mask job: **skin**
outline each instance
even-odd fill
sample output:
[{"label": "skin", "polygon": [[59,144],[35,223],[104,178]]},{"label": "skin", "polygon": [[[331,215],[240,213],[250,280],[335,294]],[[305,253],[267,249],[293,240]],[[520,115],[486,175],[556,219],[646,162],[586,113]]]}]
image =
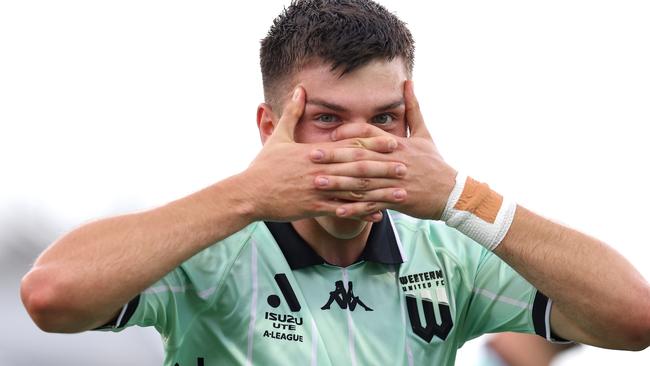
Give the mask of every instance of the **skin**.
[{"label": "skin", "polygon": [[[27,310],[38,325],[47,331],[68,332],[93,328],[111,319],[123,304],[197,252],[239,230],[251,222],[262,220],[290,221],[316,252],[331,263],[343,266],[353,262],[363,249],[370,229],[370,222],[378,220],[377,211],[391,208],[422,219],[439,219],[455,181],[456,171],[443,160],[426,128],[411,82],[407,80],[402,61],[398,59],[390,62],[376,61],[341,77],[322,64],[310,65],[295,75],[296,88],[287,92],[276,115],[270,106],[263,104],[258,108],[258,124],[264,145],[260,153],[245,171],[196,193],[154,210],[108,219],[85,225],[64,236],[44,252],[22,282],[21,294]],[[551,316],[552,329],[561,337],[602,347],[643,350],[650,342],[650,287],[635,269],[614,250],[596,239],[555,223],[518,206],[511,228],[494,252],[541,291],[554,300]],[[378,126],[376,117],[384,112],[377,107],[399,101],[403,102],[390,111],[396,115],[395,127]],[[334,111],[331,104],[343,106],[346,111]],[[603,267],[611,275],[602,277]]]},{"label": "skin", "polygon": [[545,341],[544,339],[535,335],[518,333],[507,333],[494,334],[486,344],[509,366],[549,366],[556,357],[563,352],[574,347],[576,344],[556,344]]},{"label": "skin", "polygon": [[[198,252],[229,236],[255,221],[292,221],[324,215],[335,216],[337,208],[353,205],[355,217],[370,221],[382,218],[371,215],[397,199],[385,190],[398,185],[403,165],[385,158],[346,163],[320,164],[311,160],[313,150],[338,150],[371,152],[383,157],[398,146],[393,137],[381,136],[349,139],[312,144],[295,143],[294,136],[296,125],[303,114],[305,100],[304,89],[298,88],[294,93],[288,90],[282,114],[259,154],[245,171],[187,196],[154,209],[100,220],[86,224],[64,235],[43,252],[21,282],[21,299],[34,322],[44,331],[72,333],[95,328],[114,318],[122,306],[159,279]],[[354,191],[368,194],[379,202],[347,203],[338,200],[341,192],[313,188],[317,175],[358,177],[361,170],[369,184]]]},{"label": "skin", "polygon": [[[362,68],[341,76],[331,71],[329,65],[321,63],[303,69],[295,75],[294,79],[305,92],[306,100],[304,112],[297,124],[294,132],[295,142],[308,143],[330,142],[333,131],[344,124],[373,125],[391,135],[405,137],[407,132],[403,91],[403,85],[407,78],[407,72],[401,58],[389,63],[376,61]],[[342,266],[346,266],[354,262],[363,250],[372,225],[368,221],[348,217],[330,216],[322,216],[298,220],[292,223],[297,232],[309,243],[320,256],[330,263]],[[406,199],[406,190],[389,188],[368,193],[343,190],[337,192],[337,199],[347,202],[366,200],[372,201],[392,198],[399,201]],[[271,106],[267,104],[261,104],[258,109],[258,125],[262,141],[266,144],[279,120]],[[348,177],[320,175],[315,179],[316,187],[320,187]],[[385,154],[376,154],[375,159],[392,159]],[[353,155],[364,151],[351,149],[346,152]],[[364,184],[357,179],[350,183],[358,185],[354,189]],[[406,168],[402,163],[396,166],[406,174]],[[318,157],[319,150],[313,154],[313,158]],[[358,141],[359,146],[363,146],[363,141]],[[377,219],[382,216],[378,212]]]}]

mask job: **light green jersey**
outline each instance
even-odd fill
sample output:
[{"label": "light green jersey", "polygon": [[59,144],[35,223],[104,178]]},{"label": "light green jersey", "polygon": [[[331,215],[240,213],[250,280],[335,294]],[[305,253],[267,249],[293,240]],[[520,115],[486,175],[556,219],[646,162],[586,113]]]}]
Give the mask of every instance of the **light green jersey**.
[{"label": "light green jersey", "polygon": [[504,331],[535,333],[550,338],[548,320],[551,302],[496,256],[457,231],[439,222],[415,219],[396,212],[387,212],[382,222],[374,224],[366,247],[359,261],[345,268],[327,264],[303,241],[290,224],[257,222],[197,254],[153,285],[124,307],[120,317],[104,328],[119,331],[129,326],[153,326],[161,333],[166,354],[165,366],[247,365],[453,365],[457,350],[468,340],[485,333]]}]

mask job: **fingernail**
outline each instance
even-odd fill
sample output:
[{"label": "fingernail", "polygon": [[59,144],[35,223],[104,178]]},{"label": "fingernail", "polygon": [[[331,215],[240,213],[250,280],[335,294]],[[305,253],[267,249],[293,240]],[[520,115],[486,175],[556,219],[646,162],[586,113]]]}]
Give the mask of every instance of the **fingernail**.
[{"label": "fingernail", "polygon": [[404,176],[406,172],[406,168],[405,166],[400,164],[395,169],[396,175],[399,177]]},{"label": "fingernail", "polygon": [[402,190],[397,190],[393,192],[393,194],[394,198],[402,200],[400,199],[402,199],[406,196],[406,192]]},{"label": "fingernail", "polygon": [[390,140],[388,143],[388,148],[391,150],[393,150],[397,148],[397,142],[394,140]]},{"label": "fingernail", "polygon": [[376,212],[371,215],[372,219],[376,220],[380,220],[382,216],[382,213],[380,212]]},{"label": "fingernail", "polygon": [[313,150],[310,155],[311,155],[311,159],[314,160],[318,161],[322,159],[324,156],[325,155],[323,150],[319,149],[315,150]]},{"label": "fingernail", "polygon": [[340,208],[337,208],[336,213],[337,216],[344,216],[347,212],[348,211],[344,208],[342,207],[338,207]]},{"label": "fingernail", "polygon": [[318,177],[316,180],[317,184],[320,186],[326,186],[329,182],[329,180],[327,178],[323,177]]},{"label": "fingernail", "polygon": [[298,101],[300,96],[300,87],[296,87],[293,94],[292,99],[294,101]]}]

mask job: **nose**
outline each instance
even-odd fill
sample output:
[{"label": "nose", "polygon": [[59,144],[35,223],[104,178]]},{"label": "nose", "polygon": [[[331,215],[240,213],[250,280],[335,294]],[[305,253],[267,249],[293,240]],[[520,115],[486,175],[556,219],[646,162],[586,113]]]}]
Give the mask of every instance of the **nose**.
[{"label": "nose", "polygon": [[368,123],[368,122],[365,118],[361,117],[357,117],[350,119],[348,123],[353,124],[358,124],[360,125]]}]

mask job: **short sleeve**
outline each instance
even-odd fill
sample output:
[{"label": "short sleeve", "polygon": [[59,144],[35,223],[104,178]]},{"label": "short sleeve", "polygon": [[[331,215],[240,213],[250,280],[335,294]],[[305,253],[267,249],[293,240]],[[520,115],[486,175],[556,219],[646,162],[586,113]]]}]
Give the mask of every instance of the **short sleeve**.
[{"label": "short sleeve", "polygon": [[128,303],[124,305],[118,316],[105,325],[97,329],[118,332],[131,326],[154,327],[162,334],[168,334],[173,327],[183,323],[187,316],[198,313],[204,305],[206,299],[201,297],[201,293],[196,291],[193,285],[188,281],[183,269],[179,267],[165,276],[141,293]]},{"label": "short sleeve", "polygon": [[552,341],[549,323],[551,301],[522,277],[507,264],[491,252],[483,250],[474,275],[472,293],[465,310],[464,328],[466,339],[471,339],[486,333],[503,332],[507,331],[527,333],[535,333]]},{"label": "short sleeve", "polygon": [[243,230],[225,240],[203,250],[192,257],[146,289],[124,306],[117,317],[97,330],[102,330],[118,332],[130,326],[155,327],[164,337],[174,332],[181,334],[192,322],[195,317],[216,301],[219,289],[234,260],[247,241],[254,226],[247,230]]}]

